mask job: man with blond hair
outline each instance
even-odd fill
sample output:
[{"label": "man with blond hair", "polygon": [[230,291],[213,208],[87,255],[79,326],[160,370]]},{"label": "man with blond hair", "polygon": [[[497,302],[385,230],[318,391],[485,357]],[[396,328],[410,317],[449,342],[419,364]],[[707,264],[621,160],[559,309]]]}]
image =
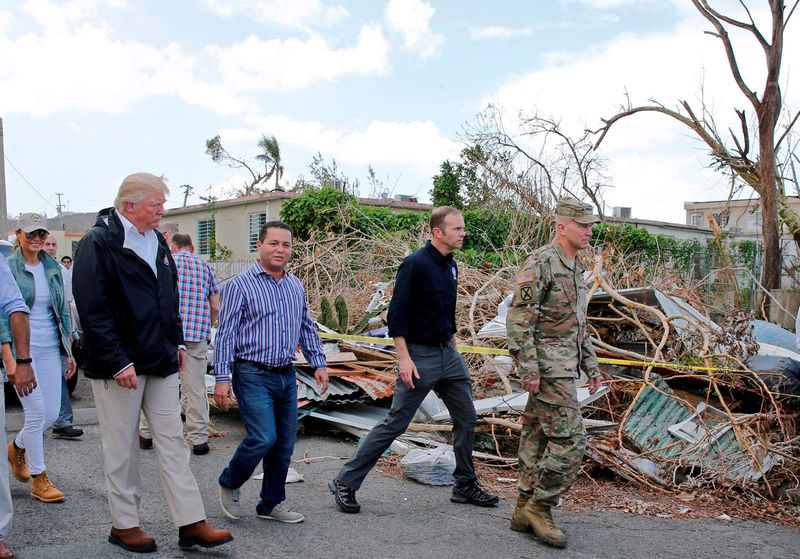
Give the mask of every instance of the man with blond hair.
[{"label": "man with blond hair", "polygon": [[147,417],[152,429],[163,487],[174,523],[179,529],[179,546],[183,548],[216,546],[232,540],[230,531],[213,529],[207,522],[198,485],[189,467],[189,449],[182,434],[178,374],[187,359],[179,309],[176,266],[164,239],[154,231],[159,225],[169,191],[163,178],[147,173],[136,173],[123,179],[113,208],[102,209],[94,226],[81,241],[76,255],[73,288],[78,312],[84,327],[85,374],[91,381],[100,426],[112,521],[109,542],[134,552],[156,551],[155,540],[139,527],[140,482],[137,429],[140,410]]}]

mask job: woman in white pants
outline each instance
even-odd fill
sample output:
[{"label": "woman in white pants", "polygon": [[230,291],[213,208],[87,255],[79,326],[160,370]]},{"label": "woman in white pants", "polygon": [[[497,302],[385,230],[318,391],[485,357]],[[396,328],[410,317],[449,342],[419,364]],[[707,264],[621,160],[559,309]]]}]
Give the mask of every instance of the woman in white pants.
[{"label": "woman in white pants", "polygon": [[[58,262],[43,250],[44,241],[49,233],[45,218],[39,214],[28,213],[20,216],[17,229],[18,249],[8,258],[8,263],[26,303],[30,307],[31,355],[37,386],[29,395],[20,397],[25,417],[24,427],[8,445],[8,457],[14,477],[25,484],[32,478],[31,497],[46,502],[64,501],[64,494],[53,486],[47,474],[43,448],[43,432],[57,420],[60,409],[62,384],[61,355],[65,355],[67,364],[66,374],[68,378],[75,374],[75,363],[71,355],[71,324]],[[0,340],[3,344],[3,355],[7,369],[12,371],[16,363],[11,357],[6,344],[10,339],[7,316],[0,318]]]}]

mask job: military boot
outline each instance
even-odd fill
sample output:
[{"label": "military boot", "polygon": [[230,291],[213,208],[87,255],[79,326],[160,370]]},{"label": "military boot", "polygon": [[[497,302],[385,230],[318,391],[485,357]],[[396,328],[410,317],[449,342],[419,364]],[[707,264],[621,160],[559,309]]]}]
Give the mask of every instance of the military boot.
[{"label": "military boot", "polygon": [[525,506],[522,512],[521,517],[525,523],[530,526],[537,537],[547,544],[557,547],[565,547],[567,542],[566,534],[556,526],[551,514],[551,508],[549,505],[538,503],[531,498]]},{"label": "military boot", "polygon": [[523,514],[524,509],[529,499],[523,496],[518,496],[518,498],[516,506],[510,522],[510,529],[519,532],[531,532],[532,528],[526,521]]}]

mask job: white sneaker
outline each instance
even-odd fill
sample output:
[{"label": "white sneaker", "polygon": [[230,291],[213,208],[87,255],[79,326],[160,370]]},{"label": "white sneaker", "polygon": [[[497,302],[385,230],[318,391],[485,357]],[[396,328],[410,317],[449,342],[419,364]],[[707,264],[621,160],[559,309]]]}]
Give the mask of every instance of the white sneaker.
[{"label": "white sneaker", "polygon": [[304,521],[304,517],[302,514],[288,510],[283,505],[283,503],[278,503],[269,514],[257,514],[258,518],[277,520],[286,523],[298,523]]},{"label": "white sneaker", "polygon": [[240,501],[240,489],[230,489],[219,484],[219,494],[221,507],[225,515],[232,519],[239,519],[242,513]]}]

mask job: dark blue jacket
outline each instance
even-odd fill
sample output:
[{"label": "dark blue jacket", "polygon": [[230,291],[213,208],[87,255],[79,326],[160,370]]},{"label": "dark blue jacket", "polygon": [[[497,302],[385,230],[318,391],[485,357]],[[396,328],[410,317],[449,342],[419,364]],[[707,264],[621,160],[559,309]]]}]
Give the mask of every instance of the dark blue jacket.
[{"label": "dark blue jacket", "polygon": [[179,314],[179,298],[177,286],[177,271],[165,241],[161,235],[157,235],[159,244],[156,257],[157,277],[149,265],[131,250],[123,247],[124,231],[115,209],[108,208],[101,211],[94,226],[80,241],[73,264],[73,294],[83,329],[84,359],[84,370],[87,377],[98,379],[111,378],[132,362],[138,375],[150,375],[165,377],[178,371],[177,347],[184,344],[181,320]]},{"label": "dark blue jacket", "polygon": [[393,337],[403,336],[409,344],[436,345],[451,339],[456,332],[455,317],[455,309],[457,296],[458,268],[452,254],[444,256],[428,241],[426,245],[405,258],[399,268],[388,312],[389,335]]}]

